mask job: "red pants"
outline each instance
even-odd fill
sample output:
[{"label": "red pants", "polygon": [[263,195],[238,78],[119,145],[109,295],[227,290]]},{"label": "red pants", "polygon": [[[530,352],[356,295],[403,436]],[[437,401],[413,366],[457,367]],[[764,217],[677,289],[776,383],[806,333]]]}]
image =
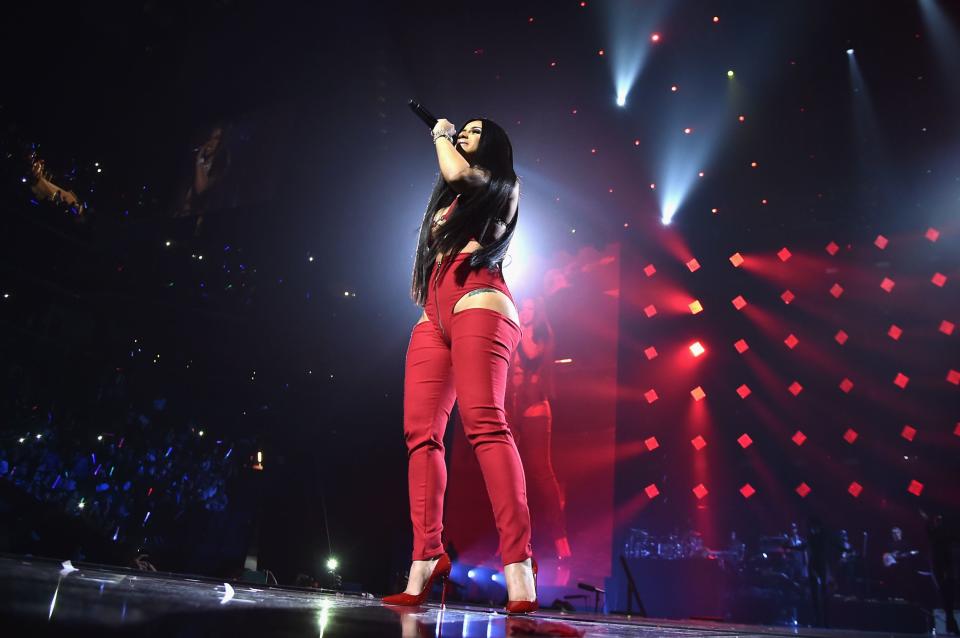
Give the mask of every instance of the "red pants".
[{"label": "red pants", "polygon": [[[519,326],[498,312],[484,308],[472,308],[454,313],[448,302],[438,308],[445,317],[442,330],[432,320],[417,324],[412,331],[406,357],[404,389],[404,432],[409,458],[408,474],[410,506],[414,541],[413,560],[429,560],[444,551],[441,541],[444,492],[446,485],[443,437],[453,404],[457,401],[466,436],[475,451],[487,489],[500,539],[500,553],[504,565],[522,561],[531,556],[530,533],[531,529],[524,474],[517,448],[505,417],[504,403],[508,366],[521,334]],[[471,280],[472,276],[458,288],[464,291],[494,285]],[[431,289],[427,304],[437,303],[436,290]],[[441,292],[455,284],[451,282],[437,284]],[[455,295],[444,295],[450,299],[460,299]]]}]

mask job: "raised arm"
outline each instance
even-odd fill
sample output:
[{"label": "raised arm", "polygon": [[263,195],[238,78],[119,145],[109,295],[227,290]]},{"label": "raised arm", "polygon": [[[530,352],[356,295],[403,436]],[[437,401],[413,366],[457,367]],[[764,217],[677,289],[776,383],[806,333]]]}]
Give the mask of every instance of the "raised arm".
[{"label": "raised arm", "polygon": [[460,193],[483,186],[489,181],[490,175],[486,169],[472,166],[456,149],[451,139],[456,132],[455,126],[446,119],[439,119],[434,129],[435,144],[441,176],[454,190]]}]

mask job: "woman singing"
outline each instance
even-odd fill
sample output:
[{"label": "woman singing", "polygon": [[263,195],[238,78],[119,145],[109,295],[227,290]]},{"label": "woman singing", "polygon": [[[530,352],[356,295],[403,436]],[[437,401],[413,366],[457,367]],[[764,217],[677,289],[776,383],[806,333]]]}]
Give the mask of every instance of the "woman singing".
[{"label": "woman singing", "polygon": [[554,340],[553,331],[547,318],[542,298],[526,298],[521,301],[519,312],[522,337],[511,364],[506,404],[508,417],[513,426],[535,505],[539,503],[542,508],[543,524],[553,543],[557,557],[562,560],[572,557],[567,537],[561,491],[553,468],[551,449],[552,413],[550,400],[553,394],[553,358]]},{"label": "woman singing", "polygon": [[412,297],[425,311],[411,333],[406,358],[404,388],[404,434],[408,452],[408,481],[414,548],[405,592],[383,598],[386,604],[417,605],[425,601],[435,580],[445,583],[452,565],[441,543],[443,504],[446,481],[443,436],[453,405],[456,400],[467,439],[474,449],[487,488],[500,540],[499,547],[506,578],[509,614],[536,611],[535,567],[530,544],[531,529],[523,467],[505,415],[504,401],[509,362],[521,338],[518,314],[500,268],[518,220],[519,182],[513,168],[512,146],[504,129],[488,119],[470,119],[460,132],[448,120],[440,119],[432,131],[440,172],[421,225],[412,281]]}]

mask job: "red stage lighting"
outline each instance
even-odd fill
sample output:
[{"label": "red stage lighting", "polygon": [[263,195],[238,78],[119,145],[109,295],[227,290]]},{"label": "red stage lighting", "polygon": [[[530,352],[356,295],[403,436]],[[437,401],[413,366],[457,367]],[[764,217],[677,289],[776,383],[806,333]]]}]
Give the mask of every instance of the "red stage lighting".
[{"label": "red stage lighting", "polygon": [[702,345],[698,340],[689,346],[689,349],[691,353],[695,358],[700,356],[706,351]]},{"label": "red stage lighting", "polygon": [[892,324],[887,332],[888,336],[895,340],[899,339],[903,332],[901,328],[894,324]]},{"label": "red stage lighting", "polygon": [[658,395],[655,390],[651,389],[644,393],[644,396],[650,405],[651,404],[659,399]]},{"label": "red stage lighting", "polygon": [[905,389],[909,381],[909,377],[903,374],[898,372],[893,382],[896,385],[902,389]]},{"label": "red stage lighting", "polygon": [[691,258],[686,264],[687,268],[692,272],[694,272],[700,268],[699,262],[695,258]]},{"label": "red stage lighting", "polygon": [[734,298],[731,302],[737,310],[740,310],[748,304],[742,295],[738,295],[738,296]]},{"label": "red stage lighting", "polygon": [[653,303],[644,308],[644,312],[648,318],[651,318],[657,314],[657,310]]},{"label": "red stage lighting", "polygon": [[955,324],[947,320],[943,320],[939,327],[939,331],[948,336],[952,334],[955,328]]},{"label": "red stage lighting", "polygon": [[744,339],[740,339],[733,344],[738,353],[742,354],[748,350],[749,350],[749,346]]},{"label": "red stage lighting", "polygon": [[790,439],[798,446],[802,446],[807,439],[806,435],[802,431],[798,430]]},{"label": "red stage lighting", "polygon": [[688,306],[692,314],[696,315],[703,311],[703,306],[699,300],[695,300],[688,305]]},{"label": "red stage lighting", "polygon": [[791,333],[784,341],[785,345],[792,350],[799,342],[798,338]]},{"label": "red stage lighting", "polygon": [[881,249],[881,250],[885,249],[889,242],[889,240],[881,234],[882,235],[878,235],[874,241],[874,245]]},{"label": "red stage lighting", "polygon": [[849,486],[847,491],[854,497],[858,497],[862,493],[863,489],[862,485],[855,481],[853,481]]},{"label": "red stage lighting", "polygon": [[794,489],[802,498],[806,498],[809,494],[811,492],[811,488],[804,482],[803,482]]},{"label": "red stage lighting", "polygon": [[905,425],[900,433],[901,437],[910,442],[913,442],[917,432],[915,428],[909,425]]},{"label": "red stage lighting", "polygon": [[836,283],[829,290],[830,294],[836,298],[838,298],[843,294],[844,290],[842,286]]},{"label": "red stage lighting", "polygon": [[645,273],[647,277],[651,277],[656,273],[656,269],[653,264],[648,264],[644,269],[644,273]]},{"label": "red stage lighting", "polygon": [[748,434],[744,433],[737,439],[738,444],[744,449],[748,448],[753,442],[752,438]]},{"label": "red stage lighting", "polygon": [[947,277],[941,273],[937,272],[933,276],[930,281],[935,285],[939,287],[943,287],[947,281]]},{"label": "red stage lighting", "polygon": [[940,234],[938,230],[932,227],[926,231],[925,236],[928,240],[932,242],[936,242]]},{"label": "red stage lighting", "polygon": [[787,290],[782,293],[781,298],[785,304],[789,305],[795,298],[795,295],[789,290]]},{"label": "red stage lighting", "polygon": [[782,262],[786,262],[792,257],[792,253],[785,247],[778,251],[777,255]]},{"label": "red stage lighting", "polygon": [[745,384],[743,384],[738,387],[736,391],[739,396],[743,399],[747,398],[753,391]]},{"label": "red stage lighting", "polygon": [[835,334],[834,338],[840,345],[844,345],[848,340],[849,336],[844,330],[840,330]]},{"label": "red stage lighting", "polygon": [[699,435],[691,440],[691,443],[696,450],[698,451],[707,445],[706,439]]},{"label": "red stage lighting", "polygon": [[652,360],[658,356],[658,353],[655,347],[652,346],[645,349],[644,353],[648,360]]},{"label": "red stage lighting", "polygon": [[701,386],[696,386],[690,393],[694,400],[698,402],[707,396]]},{"label": "red stage lighting", "polygon": [[660,493],[658,489],[655,484],[650,484],[644,490],[648,498],[652,499],[659,495]]},{"label": "red stage lighting", "polygon": [[956,436],[960,437],[960,422],[958,422],[955,426],[953,433]]},{"label": "red stage lighting", "polygon": [[756,491],[748,482],[740,488],[740,492],[744,498],[748,499],[756,493]]},{"label": "red stage lighting", "polygon": [[951,369],[948,373],[946,379],[950,383],[956,385],[960,385],[960,373],[956,370]]},{"label": "red stage lighting", "polygon": [[840,389],[845,393],[849,393],[854,386],[853,382],[848,378],[844,378],[839,385]]},{"label": "red stage lighting", "polygon": [[643,442],[649,451],[652,451],[658,448],[660,445],[656,437],[649,437]]},{"label": "red stage lighting", "polygon": [[698,500],[702,499],[709,493],[706,487],[701,483],[700,483],[692,490]]},{"label": "red stage lighting", "polygon": [[915,480],[911,480],[911,481],[907,489],[907,491],[916,496],[920,496],[923,490],[923,484]]},{"label": "red stage lighting", "polygon": [[795,381],[788,387],[788,391],[795,396],[797,396],[802,392],[803,388],[801,384]]},{"label": "red stage lighting", "polygon": [[895,282],[891,279],[885,277],[882,281],[880,285],[881,288],[889,294],[895,286]]},{"label": "red stage lighting", "polygon": [[857,432],[853,428],[848,428],[844,434],[843,439],[849,444],[853,444],[859,436]]},{"label": "red stage lighting", "polygon": [[650,38],[652,43],[656,43],[660,42],[662,36],[658,33],[653,33]]},{"label": "red stage lighting", "polygon": [[831,241],[824,249],[833,257],[839,250],[839,246],[835,242]]},{"label": "red stage lighting", "polygon": [[734,267],[738,267],[743,264],[744,260],[741,254],[738,252],[732,255],[729,259]]}]

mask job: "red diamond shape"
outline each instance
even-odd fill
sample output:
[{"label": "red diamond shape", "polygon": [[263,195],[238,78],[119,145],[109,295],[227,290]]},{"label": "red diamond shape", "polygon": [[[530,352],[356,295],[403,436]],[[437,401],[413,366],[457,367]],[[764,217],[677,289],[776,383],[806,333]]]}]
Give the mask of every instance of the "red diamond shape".
[{"label": "red diamond shape", "polygon": [[690,393],[695,400],[695,401],[699,401],[703,399],[706,395],[701,386],[696,386]]},{"label": "red diamond shape", "polygon": [[886,247],[888,243],[888,239],[881,234],[877,236],[874,242],[875,245],[882,250]]},{"label": "red diamond shape", "polygon": [[652,451],[658,448],[660,445],[656,437],[649,437],[643,442],[649,451]]},{"label": "red diamond shape", "polygon": [[695,258],[691,258],[686,264],[687,268],[692,272],[694,272],[700,268],[699,262]]},{"label": "red diamond shape", "polygon": [[798,344],[799,340],[791,332],[784,341],[788,348],[793,349]]},{"label": "red diamond shape", "polygon": [[909,379],[907,376],[899,372],[894,379],[893,383],[903,389],[908,385]]},{"label": "red diamond shape", "polygon": [[651,318],[657,314],[657,310],[653,304],[651,304],[644,308],[644,312],[648,318]]},{"label": "red diamond shape", "polygon": [[848,378],[844,378],[841,382],[839,386],[841,390],[845,393],[849,393],[852,389],[854,385],[852,381]]},{"label": "red diamond shape", "polygon": [[658,356],[658,353],[655,347],[652,346],[645,349],[644,352],[648,360],[652,360]]},{"label": "red diamond shape", "polygon": [[697,314],[703,311],[703,306],[699,300],[695,300],[688,305],[688,306],[692,314],[696,315]]},{"label": "red diamond shape", "polygon": [[704,498],[708,493],[707,489],[701,482],[692,490],[697,498],[698,500]]},{"label": "red diamond shape", "polygon": [[843,437],[848,444],[853,444],[859,436],[857,432],[851,428],[848,428],[845,433]]},{"label": "red diamond shape", "polygon": [[734,298],[731,302],[738,311],[747,305],[747,303],[743,296],[738,295],[738,296]]},{"label": "red diamond shape", "polygon": [[691,440],[691,443],[696,450],[700,450],[708,444],[702,436],[698,435],[698,436]]},{"label": "red diamond shape", "polygon": [[645,488],[645,492],[649,499],[653,499],[661,493],[658,489],[655,484],[650,484]]},{"label": "red diamond shape", "polygon": [[738,267],[743,264],[744,260],[743,256],[738,252],[732,255],[729,259],[734,267]]},{"label": "red diamond shape", "polygon": [[[737,439],[738,444],[744,449],[752,445],[753,441],[751,437],[748,434],[744,433]],[[958,424],[958,428],[960,428],[960,424]]]},{"label": "red diamond shape", "polygon": [[953,435],[960,437],[960,422],[958,422],[955,427],[953,431]]},{"label": "red diamond shape", "polygon": [[738,387],[736,391],[741,398],[744,399],[748,397],[752,392],[750,388],[746,384],[742,384],[742,385]]},{"label": "red diamond shape", "polygon": [[803,388],[801,384],[795,381],[787,388],[794,396],[798,396],[800,392],[802,392]]},{"label": "red diamond shape", "polygon": [[880,287],[887,292],[891,292],[896,283],[893,280],[888,278],[884,278],[881,283]]},{"label": "red diamond shape", "polygon": [[739,490],[743,497],[748,499],[756,493],[756,491],[749,483],[745,483]]},{"label": "red diamond shape", "polygon": [[811,488],[804,482],[800,483],[795,489],[795,490],[803,499],[811,492]]},{"label": "red diamond shape", "polygon": [[839,250],[839,246],[835,242],[831,241],[824,249],[832,256],[836,254]]},{"label": "red diamond shape", "polygon": [[960,373],[956,370],[951,369],[948,373],[946,379],[950,383],[956,385],[960,385]]},{"label": "red diamond shape", "polygon": [[742,354],[748,350],[749,346],[744,339],[740,339],[733,344],[738,353]]},{"label": "red diamond shape", "polygon": [[932,242],[936,242],[940,234],[938,230],[932,227],[931,227],[926,231],[925,236],[928,240]]},{"label": "red diamond shape", "polygon": [[647,391],[644,395],[647,401],[651,404],[659,398],[655,390],[652,389]]},{"label": "red diamond shape", "polygon": [[901,437],[908,441],[912,442],[916,436],[917,430],[913,427],[909,425],[905,425],[901,432]]},{"label": "red diamond shape", "polygon": [[939,287],[943,287],[947,281],[947,277],[941,273],[937,272],[933,276],[930,281],[935,285]]},{"label": "red diamond shape", "polygon": [[830,294],[836,298],[838,298],[842,295],[844,291],[843,287],[836,283],[829,290]]},{"label": "red diamond shape", "polygon": [[844,330],[839,330],[833,338],[841,345],[845,344],[849,337],[849,336]]},{"label": "red diamond shape", "polygon": [[781,261],[784,262],[788,261],[792,255],[790,251],[785,247],[780,250],[777,254]]},{"label": "red diamond shape", "polygon": [[786,290],[781,296],[781,298],[785,304],[789,305],[795,298],[795,296],[790,290]]},{"label": "red diamond shape", "polygon": [[894,324],[892,324],[887,332],[888,336],[895,340],[899,339],[903,332],[901,328]]},{"label": "red diamond shape", "polygon": [[798,446],[802,446],[807,439],[806,435],[802,431],[798,430],[791,438],[794,443]]},{"label": "red diamond shape", "polygon": [[651,277],[656,273],[656,269],[653,264],[648,264],[644,269],[644,273],[645,273],[647,277]]},{"label": "red diamond shape", "polygon": [[916,496],[920,496],[924,488],[923,484],[915,480],[911,480],[911,481],[907,489],[907,491],[915,495]]},{"label": "red diamond shape", "polygon": [[954,323],[947,320],[943,320],[939,327],[939,331],[946,335],[951,335],[954,331],[955,327]]},{"label": "red diamond shape", "polygon": [[848,492],[855,498],[859,496],[862,492],[863,488],[858,482],[855,481],[850,484],[848,488]]}]

